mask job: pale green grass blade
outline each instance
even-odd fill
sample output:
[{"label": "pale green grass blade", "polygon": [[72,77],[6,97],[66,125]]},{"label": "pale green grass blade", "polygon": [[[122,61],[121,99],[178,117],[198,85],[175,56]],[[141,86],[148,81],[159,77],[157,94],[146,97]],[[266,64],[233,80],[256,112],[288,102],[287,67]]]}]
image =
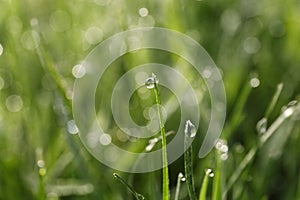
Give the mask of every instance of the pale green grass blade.
[{"label": "pale green grass blade", "polygon": [[180,191],[181,187],[181,183],[183,180],[184,179],[185,179],[183,174],[180,172],[178,175],[176,187],[175,196],[174,200],[179,200]]},{"label": "pale green grass blade", "polygon": [[208,188],[209,179],[210,177],[214,177],[214,174],[211,169],[206,169],[204,178],[202,184],[199,197],[199,200],[206,200],[207,186]]},{"label": "pale green grass blade", "polygon": [[276,104],[277,103],[281,93],[282,93],[283,85],[283,83],[281,83],[277,85],[277,89],[275,93],[272,98],[271,102],[268,107],[266,112],[265,115],[266,118],[269,118],[270,115],[272,111],[273,111]]}]

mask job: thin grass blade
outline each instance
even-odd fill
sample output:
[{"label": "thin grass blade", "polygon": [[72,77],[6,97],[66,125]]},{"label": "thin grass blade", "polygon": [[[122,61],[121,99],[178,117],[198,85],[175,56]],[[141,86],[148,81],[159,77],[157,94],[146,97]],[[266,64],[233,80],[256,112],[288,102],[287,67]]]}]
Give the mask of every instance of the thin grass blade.
[{"label": "thin grass blade", "polygon": [[145,197],[142,195],[136,192],[133,188],[133,187],[128,184],[121,176],[116,173],[113,173],[113,176],[119,181],[127,187],[128,189],[133,195],[137,200],[145,200]]}]

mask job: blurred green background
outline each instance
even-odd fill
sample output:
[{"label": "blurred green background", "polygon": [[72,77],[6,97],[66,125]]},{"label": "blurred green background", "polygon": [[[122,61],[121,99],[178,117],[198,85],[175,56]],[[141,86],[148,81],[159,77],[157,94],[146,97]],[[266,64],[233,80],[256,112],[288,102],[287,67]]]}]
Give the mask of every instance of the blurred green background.
[{"label": "blurred green background", "polygon": [[[0,199],[132,199],[131,195],[111,174],[116,171],[101,164],[86,151],[79,139],[72,115],[72,87],[78,72],[78,66],[95,46],[105,39],[119,32],[136,27],[163,27],[173,29],[188,35],[197,41],[206,49],[222,72],[227,96],[227,118],[224,131],[220,138],[226,139],[229,148],[228,157],[223,163],[222,174],[222,183],[225,188],[228,180],[251,147],[258,144],[260,136],[256,129],[257,122],[264,116],[279,83],[283,83],[282,92],[276,105],[268,117],[269,125],[280,115],[283,107],[293,100],[298,99],[300,92],[300,1],[294,0],[260,0],[223,1],[217,0],[156,1],[136,0],[127,1],[115,0],[81,0],[65,1],[53,0],[49,1],[35,0],[0,0]],[[261,148],[228,193],[227,199],[300,199],[300,156],[299,152],[300,136],[299,116],[293,116],[282,124],[268,143]],[[150,51],[126,55],[115,62],[99,87],[98,96],[100,121],[104,123],[111,132],[120,132],[114,125],[107,102],[114,82],[132,66],[152,60],[163,63],[175,62],[176,58],[169,55]],[[141,174],[119,173],[148,199],[161,199],[161,171]],[[217,155],[212,152],[204,159],[198,159],[195,155],[194,164],[196,188],[200,188],[205,168],[214,168]],[[142,151],[148,141],[137,141],[118,133],[120,145],[133,151]],[[141,109],[152,104],[154,96],[149,95],[149,100],[141,100],[138,96],[133,98],[132,117],[140,120]],[[182,158],[170,165],[171,194],[173,198],[178,173],[184,171]],[[176,130],[177,112],[166,121],[168,130]],[[182,184],[181,199],[188,199],[186,186]],[[162,92],[162,101],[170,95],[167,90]],[[193,144],[197,152],[201,140]],[[289,105],[297,105],[296,100]],[[211,191],[207,199],[211,199]],[[153,57],[147,56],[152,53]]]}]

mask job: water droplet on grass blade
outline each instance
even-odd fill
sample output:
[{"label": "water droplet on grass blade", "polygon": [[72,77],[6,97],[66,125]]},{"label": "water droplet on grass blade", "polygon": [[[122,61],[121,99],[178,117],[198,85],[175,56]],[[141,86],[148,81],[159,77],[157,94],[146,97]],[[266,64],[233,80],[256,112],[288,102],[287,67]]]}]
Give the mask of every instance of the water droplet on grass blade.
[{"label": "water droplet on grass blade", "polygon": [[268,122],[267,118],[263,117],[265,118],[263,118],[257,122],[256,128],[258,132],[258,133],[263,134],[267,131],[267,124]]},{"label": "water droplet on grass blade", "polygon": [[154,73],[152,73],[152,76],[146,79],[145,84],[148,89],[151,89],[155,87],[155,84],[159,83],[157,82],[159,81]]},{"label": "water droplet on grass blade", "polygon": [[194,125],[189,119],[186,123],[185,127],[185,131],[184,131],[186,135],[187,135],[193,138],[194,137],[195,137],[197,131]]},{"label": "water droplet on grass blade", "polygon": [[205,174],[206,172],[206,176],[207,175],[210,177],[214,177],[214,173],[213,173],[212,169],[206,169]]}]

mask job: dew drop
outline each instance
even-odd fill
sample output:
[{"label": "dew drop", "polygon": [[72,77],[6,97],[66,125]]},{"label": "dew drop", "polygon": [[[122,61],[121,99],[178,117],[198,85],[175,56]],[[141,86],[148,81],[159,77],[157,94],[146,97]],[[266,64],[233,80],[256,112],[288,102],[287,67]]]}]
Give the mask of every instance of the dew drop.
[{"label": "dew drop", "polygon": [[228,146],[224,144],[224,145],[221,146],[220,151],[223,153],[227,153],[228,151]]},{"label": "dew drop", "polygon": [[286,118],[290,117],[294,112],[294,109],[291,107],[288,108],[283,112],[283,116]]},{"label": "dew drop", "polygon": [[147,8],[140,8],[139,11],[139,15],[142,17],[146,17],[148,14],[149,13]]},{"label": "dew drop", "polygon": [[154,143],[148,142],[150,143],[146,146],[145,150],[148,152],[152,150],[155,145],[155,143]]},{"label": "dew drop", "polygon": [[74,120],[71,120],[67,122],[67,129],[70,134],[77,134],[79,131],[78,127],[76,126],[78,125],[76,125]]},{"label": "dew drop", "polygon": [[85,75],[86,71],[84,67],[80,64],[76,65],[72,68],[72,73],[75,78],[81,78]]},{"label": "dew drop", "polygon": [[220,157],[222,161],[223,160],[224,161],[228,159],[228,154],[226,153],[222,153]]},{"label": "dew drop", "polygon": [[189,119],[186,123],[185,127],[185,131],[184,131],[187,136],[188,134],[191,138],[195,137],[197,131],[194,125]]},{"label": "dew drop", "polygon": [[267,131],[267,124],[268,122],[267,118],[263,117],[265,118],[263,118],[257,122],[256,128],[258,132],[258,133],[263,134]]},{"label": "dew drop", "polygon": [[152,76],[146,79],[145,84],[148,89],[152,89],[156,86],[154,85],[157,84],[159,80],[157,79],[155,74],[153,73],[152,72]]},{"label": "dew drop", "polygon": [[213,173],[212,169],[206,169],[205,174],[206,172],[206,176],[207,175],[210,177],[214,177],[214,173]]},{"label": "dew drop", "polygon": [[112,139],[110,135],[108,134],[102,134],[99,139],[100,143],[103,145],[109,145],[111,143]]},{"label": "dew drop", "polygon": [[257,88],[260,84],[260,80],[257,78],[253,78],[250,80],[250,84],[252,88]]},{"label": "dew drop", "polygon": [[45,167],[45,163],[44,160],[38,160],[37,162],[37,166],[40,168],[44,168]]}]

